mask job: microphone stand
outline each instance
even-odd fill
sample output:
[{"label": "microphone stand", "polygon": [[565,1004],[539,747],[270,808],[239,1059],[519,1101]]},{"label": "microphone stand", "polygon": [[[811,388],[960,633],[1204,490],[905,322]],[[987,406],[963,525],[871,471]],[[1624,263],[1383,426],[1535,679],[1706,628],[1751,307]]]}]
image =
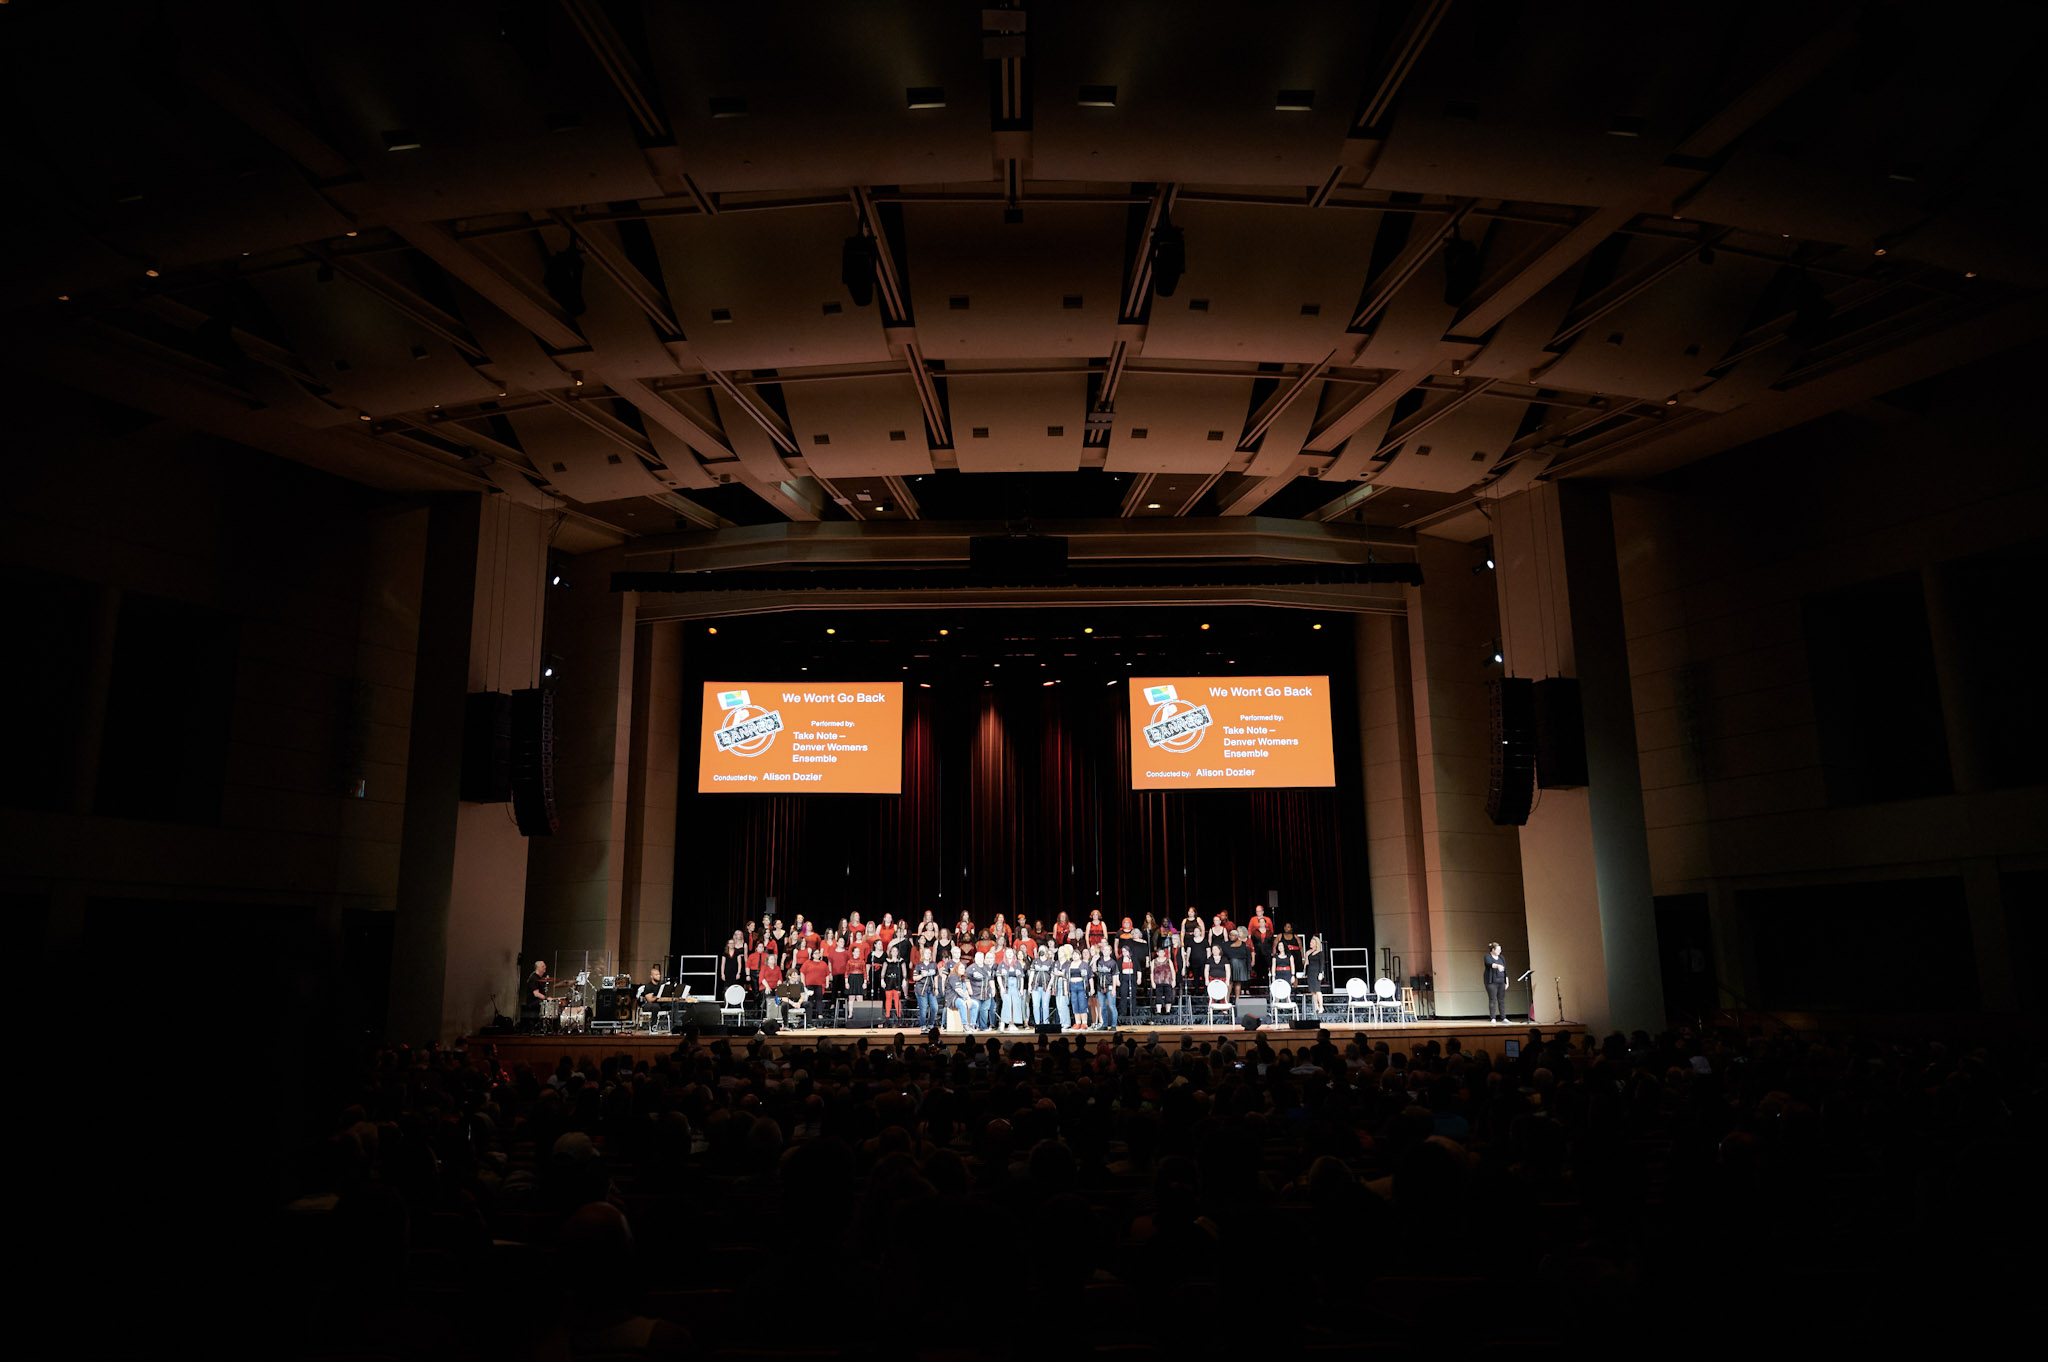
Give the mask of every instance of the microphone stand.
[{"label": "microphone stand", "polygon": [[1558,977],[1555,981],[1557,985],[1557,999],[1559,1015],[1558,1018],[1558,1024],[1563,1025],[1565,1020],[1562,1000],[1561,983],[1561,977]]},{"label": "microphone stand", "polygon": [[[1517,977],[1515,983],[1520,984],[1528,980],[1533,973],[1533,968],[1524,971],[1522,975]],[[1535,1020],[1535,1011],[1533,1003],[1533,987],[1532,990],[1532,1000],[1526,1017],[1532,1024]]]}]

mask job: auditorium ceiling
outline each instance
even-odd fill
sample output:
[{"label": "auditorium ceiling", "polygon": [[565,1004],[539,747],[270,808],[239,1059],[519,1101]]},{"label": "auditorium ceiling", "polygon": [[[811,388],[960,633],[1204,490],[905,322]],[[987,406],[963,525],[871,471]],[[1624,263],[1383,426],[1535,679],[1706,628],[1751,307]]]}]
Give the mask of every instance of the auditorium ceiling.
[{"label": "auditorium ceiling", "polygon": [[562,513],[565,546],[786,522],[1262,517],[1479,539],[1488,501],[1547,478],[1648,476],[2019,344],[2043,330],[2041,7],[1991,3],[1959,16],[1917,4],[1223,3],[1177,0],[1058,4],[545,2],[282,5],[253,3],[0,4],[11,113],[0,303],[10,364],[48,403],[110,402],[392,490],[481,489]]}]

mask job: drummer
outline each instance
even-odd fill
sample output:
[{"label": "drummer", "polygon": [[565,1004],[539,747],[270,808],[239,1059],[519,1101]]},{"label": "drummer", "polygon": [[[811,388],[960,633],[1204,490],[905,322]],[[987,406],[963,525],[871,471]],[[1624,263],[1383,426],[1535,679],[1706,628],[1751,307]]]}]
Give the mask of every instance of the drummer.
[{"label": "drummer", "polygon": [[547,962],[543,959],[537,958],[533,961],[531,970],[522,983],[520,991],[520,1010],[522,1027],[529,1030],[538,1029],[542,1016],[542,1004],[548,1001],[548,992],[554,981],[549,977]]}]

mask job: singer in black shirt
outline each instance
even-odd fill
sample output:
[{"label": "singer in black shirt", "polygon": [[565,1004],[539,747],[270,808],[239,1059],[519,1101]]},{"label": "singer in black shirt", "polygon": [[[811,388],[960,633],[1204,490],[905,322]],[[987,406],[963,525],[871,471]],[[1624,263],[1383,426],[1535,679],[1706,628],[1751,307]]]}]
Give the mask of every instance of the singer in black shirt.
[{"label": "singer in black shirt", "polygon": [[1499,942],[1490,942],[1483,962],[1484,983],[1489,1005],[1489,1022],[1506,1022],[1505,1009],[1505,997],[1508,981],[1507,969]]}]

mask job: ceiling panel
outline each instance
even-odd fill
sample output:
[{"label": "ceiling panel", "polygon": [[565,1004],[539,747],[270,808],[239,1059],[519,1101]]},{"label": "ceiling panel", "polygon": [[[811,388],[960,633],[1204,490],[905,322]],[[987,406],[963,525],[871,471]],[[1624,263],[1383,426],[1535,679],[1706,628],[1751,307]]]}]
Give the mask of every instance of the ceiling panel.
[{"label": "ceiling panel", "polygon": [[933,469],[921,404],[907,373],[872,378],[842,379],[784,384],[782,392],[800,454],[815,475],[832,478],[930,473]]},{"label": "ceiling panel", "polygon": [[1153,298],[1145,339],[1145,354],[1171,358],[1307,363],[1320,361],[1342,340],[1369,273],[1373,243],[1382,215],[1363,211],[1189,203],[1175,211],[1174,221],[1185,233],[1188,266],[1172,298]]},{"label": "ceiling panel", "polygon": [[1482,396],[1467,402],[1416,434],[1371,480],[1387,487],[1444,492],[1460,491],[1479,481],[1512,441],[1526,411],[1527,403],[1491,400]]},{"label": "ceiling panel", "polygon": [[1359,366],[1401,370],[1426,362],[1434,355],[1456,312],[1456,308],[1444,301],[1445,277],[1441,250],[1416,271],[1377,318],[1371,336],[1355,362]]},{"label": "ceiling panel", "polygon": [[[1127,0],[1123,3],[1034,7],[1027,37],[1033,81],[1033,173],[1043,178],[1165,180],[1303,186],[1319,183],[1332,169],[1360,97],[1367,41],[1377,7],[1340,0],[1265,4],[1247,25],[1243,6],[1223,0]],[[1115,86],[1115,108],[1084,107],[1078,102],[1082,86]],[[1308,111],[1277,111],[1276,96],[1283,90],[1313,91]]]},{"label": "ceiling panel", "polygon": [[[1779,268],[1776,263],[1722,253],[1710,265],[1690,262],[1594,324],[1541,376],[1544,384],[1576,390],[1658,399],[1696,386],[1741,332],[1761,290]],[[1638,240],[1629,246],[1619,270],[1622,275],[1671,251],[1669,243]]]},{"label": "ceiling panel", "polygon": [[911,293],[920,344],[928,357],[939,360],[1106,356],[1113,345],[1119,309],[1128,210],[1117,206],[1046,205],[1027,208],[1022,223],[1004,223],[1001,205],[911,204],[904,209]]},{"label": "ceiling panel", "polygon": [[326,283],[317,279],[318,267],[310,264],[252,275],[250,283],[283,330],[288,345],[338,401],[374,415],[472,402],[497,396],[496,386],[476,372],[448,343],[405,318],[378,297],[339,273]]},{"label": "ceiling panel", "polygon": [[539,474],[552,489],[584,503],[660,493],[667,490],[633,453],[620,444],[602,436],[567,413],[547,408],[509,414],[508,418]]},{"label": "ceiling panel", "polygon": [[1316,415],[1325,384],[1318,381],[1312,383],[1279,413],[1267,429],[1246,471],[1250,476],[1261,477],[1278,476],[1288,472],[1306,440]]},{"label": "ceiling panel", "polygon": [[[971,5],[813,0],[772,7],[660,4],[642,7],[655,71],[688,173],[708,191],[986,180],[994,176],[989,137],[988,63],[982,57],[980,10]],[[911,87],[937,87],[945,107],[912,109],[906,94]],[[744,101],[743,113],[724,103],[715,115],[712,101]]]},{"label": "ceiling panel", "polygon": [[982,376],[955,373],[947,376],[948,399],[957,465],[962,472],[1054,472],[1078,470],[1082,454],[1087,385],[1084,375]]},{"label": "ceiling panel", "polygon": [[1205,474],[1219,472],[1236,456],[1237,439],[1244,428],[1253,381],[1202,376],[1130,374],[1122,382],[1116,394],[1116,416],[1105,467],[1111,471]]},{"label": "ceiling panel", "polygon": [[857,225],[850,206],[729,213],[649,221],[669,296],[693,351],[706,367],[724,370],[877,362],[889,358],[877,307],[855,308],[841,281],[841,248]]}]

